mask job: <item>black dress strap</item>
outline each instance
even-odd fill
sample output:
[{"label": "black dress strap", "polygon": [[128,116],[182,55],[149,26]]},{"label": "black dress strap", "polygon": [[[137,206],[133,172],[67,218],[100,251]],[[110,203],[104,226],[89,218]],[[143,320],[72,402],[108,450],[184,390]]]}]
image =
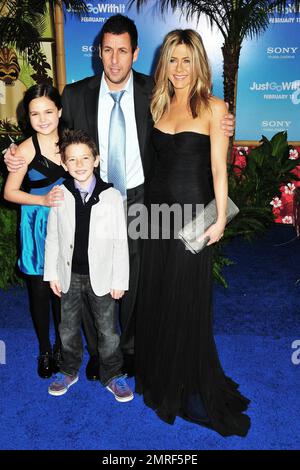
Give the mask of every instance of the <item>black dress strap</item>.
[{"label": "black dress strap", "polygon": [[41,152],[37,136],[36,132],[35,134],[32,135],[32,140],[35,150],[35,156],[41,156]]},{"label": "black dress strap", "polygon": [[30,189],[43,188],[48,186],[57,179],[52,180],[49,178],[42,178],[44,179],[34,180],[27,180],[27,185],[28,189]]},{"label": "black dress strap", "polygon": [[45,177],[38,180],[32,180],[29,178],[27,178],[27,186],[29,190],[35,188],[41,188],[46,187],[53,183],[58,179],[62,177],[65,179],[66,173],[62,166],[56,164],[41,154],[41,151],[37,136],[37,134],[32,134],[32,140],[35,150],[35,155],[33,159],[28,166],[28,169],[34,169],[40,172]]}]

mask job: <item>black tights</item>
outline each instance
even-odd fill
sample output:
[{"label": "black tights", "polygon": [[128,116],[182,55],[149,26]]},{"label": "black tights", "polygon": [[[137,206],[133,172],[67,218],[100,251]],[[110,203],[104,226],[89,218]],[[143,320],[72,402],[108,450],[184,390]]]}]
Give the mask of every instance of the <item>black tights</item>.
[{"label": "black tights", "polygon": [[29,297],[31,315],[39,344],[40,354],[48,352],[51,353],[52,349],[50,341],[50,336],[49,332],[50,326],[50,303],[51,303],[55,333],[55,339],[54,350],[60,348],[60,342],[58,326],[59,326],[61,316],[60,309],[60,298],[55,295],[51,290],[49,282],[43,281],[43,276],[37,275],[27,275],[27,282]]}]

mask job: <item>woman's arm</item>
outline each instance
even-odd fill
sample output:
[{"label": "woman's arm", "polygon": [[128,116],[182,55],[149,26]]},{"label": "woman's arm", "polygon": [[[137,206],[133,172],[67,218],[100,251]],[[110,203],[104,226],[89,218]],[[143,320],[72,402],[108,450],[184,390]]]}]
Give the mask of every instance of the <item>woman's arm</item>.
[{"label": "woman's arm", "polygon": [[211,166],[216,203],[218,214],[217,222],[211,226],[207,231],[205,235],[210,237],[209,245],[218,241],[223,235],[226,223],[227,200],[228,196],[227,163],[228,138],[220,128],[220,121],[226,112],[227,108],[224,102],[216,97],[212,97],[210,102],[211,108],[210,133],[211,149]]},{"label": "woman's arm", "polygon": [[4,198],[8,201],[19,204],[30,205],[53,206],[57,205],[57,202],[62,199],[62,191],[58,186],[54,187],[47,195],[33,195],[25,192],[20,189],[25,176],[27,172],[29,163],[33,160],[33,154],[31,146],[31,139],[28,139],[18,147],[17,154],[18,156],[23,155],[26,161],[25,167],[24,166],[13,173],[9,173],[4,190]]},{"label": "woman's arm", "polygon": [[50,286],[53,291],[57,296],[61,297],[61,286],[59,280],[58,271],[59,249],[58,224],[58,208],[50,208],[47,224],[47,232],[45,242],[44,276],[43,279],[46,281],[50,281]]}]

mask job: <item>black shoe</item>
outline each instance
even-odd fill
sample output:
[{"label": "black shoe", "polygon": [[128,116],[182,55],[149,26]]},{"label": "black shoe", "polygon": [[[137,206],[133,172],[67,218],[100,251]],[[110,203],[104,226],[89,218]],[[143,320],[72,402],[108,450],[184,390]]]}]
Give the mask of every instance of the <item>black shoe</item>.
[{"label": "black shoe", "polygon": [[52,370],[54,374],[55,374],[60,371],[61,361],[62,363],[62,357],[60,349],[58,349],[53,353]]},{"label": "black shoe", "polygon": [[38,375],[42,378],[49,378],[51,377],[53,372],[52,365],[52,357],[51,353],[47,352],[43,354],[41,354],[38,358]]},{"label": "black shoe", "polygon": [[135,359],[134,354],[124,354],[123,357],[123,363],[122,372],[128,376],[129,377],[133,377],[135,374]]},{"label": "black shoe", "polygon": [[98,356],[91,356],[88,363],[86,367],[86,376],[88,380],[93,381],[99,380],[99,363]]}]

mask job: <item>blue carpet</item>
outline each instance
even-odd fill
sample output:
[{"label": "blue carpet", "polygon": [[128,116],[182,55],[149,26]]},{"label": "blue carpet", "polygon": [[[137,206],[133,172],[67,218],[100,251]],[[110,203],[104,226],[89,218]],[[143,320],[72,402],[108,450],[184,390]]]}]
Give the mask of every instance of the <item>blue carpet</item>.
[{"label": "blue carpet", "polygon": [[161,422],[151,410],[145,407],[139,395],[128,404],[117,403],[112,395],[98,384],[86,381],[84,370],[87,359],[86,353],[79,382],[63,397],[50,397],[47,392],[48,380],[40,380],[36,373],[36,342],[28,312],[27,294],[25,290],[18,288],[0,292],[1,315],[0,320],[0,339],[6,343],[6,364],[0,364],[0,421],[1,449],[71,449],[152,450],[273,449],[298,449],[300,414],[299,381],[300,365],[294,365],[291,360],[293,340],[300,339],[300,311],[299,307],[300,247],[298,240],[288,243],[296,234],[290,226],[273,226],[265,237],[250,244],[236,239],[227,249],[227,254],[236,263],[224,271],[230,287],[226,290],[219,286],[215,287],[214,317],[216,341],[225,372],[241,385],[241,392],[251,399],[249,412],[253,424],[246,438],[235,437],[223,438],[211,430],[194,425],[178,418],[173,427]]}]

